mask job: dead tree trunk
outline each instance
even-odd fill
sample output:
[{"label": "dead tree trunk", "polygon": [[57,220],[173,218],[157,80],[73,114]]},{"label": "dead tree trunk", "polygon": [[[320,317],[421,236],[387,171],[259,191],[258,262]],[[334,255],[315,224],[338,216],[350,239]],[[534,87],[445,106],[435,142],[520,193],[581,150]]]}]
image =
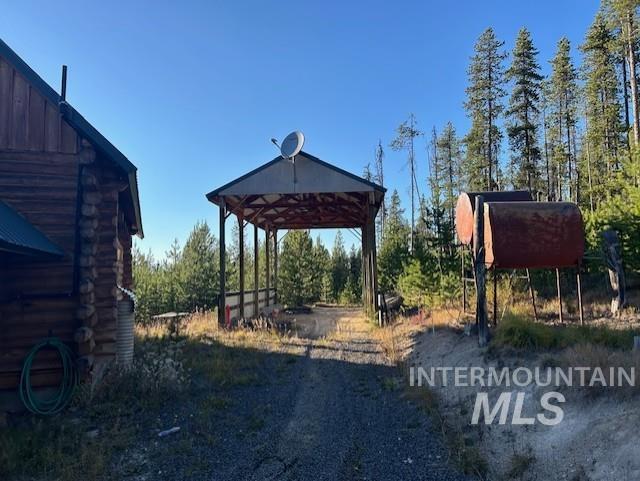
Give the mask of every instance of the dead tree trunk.
[{"label": "dead tree trunk", "polygon": [[617,232],[611,230],[607,230],[602,233],[604,244],[604,256],[609,272],[609,281],[614,293],[614,297],[611,303],[611,311],[612,315],[617,315],[626,304],[626,290],[625,279],[620,249],[620,244]]}]

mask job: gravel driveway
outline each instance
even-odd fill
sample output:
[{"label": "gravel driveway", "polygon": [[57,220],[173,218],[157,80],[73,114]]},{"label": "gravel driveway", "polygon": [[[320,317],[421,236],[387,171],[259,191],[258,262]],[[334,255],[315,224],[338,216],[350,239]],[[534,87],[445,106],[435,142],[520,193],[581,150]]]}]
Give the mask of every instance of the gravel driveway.
[{"label": "gravel driveway", "polygon": [[[273,480],[403,480],[468,480],[449,465],[447,452],[439,436],[434,433],[426,415],[402,398],[397,369],[387,362],[379,344],[371,337],[357,310],[316,308],[311,315],[297,316],[298,336],[290,339],[293,354],[265,353],[261,359],[257,383],[235,387],[227,394],[231,399],[230,405],[216,418],[214,423],[218,438],[212,448],[196,442],[189,444],[196,470],[172,460],[172,455],[193,429],[188,422],[179,435],[165,441],[164,455],[152,462],[158,468],[152,479]],[[192,410],[189,419],[198,419]],[[331,335],[338,324],[338,332]]]}]

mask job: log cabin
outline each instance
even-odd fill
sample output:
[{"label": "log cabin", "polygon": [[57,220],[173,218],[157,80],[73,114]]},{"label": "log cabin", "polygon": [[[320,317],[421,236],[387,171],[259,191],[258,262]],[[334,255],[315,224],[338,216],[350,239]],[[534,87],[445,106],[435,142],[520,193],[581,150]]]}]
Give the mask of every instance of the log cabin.
[{"label": "log cabin", "polygon": [[[66,101],[64,82],[61,96],[0,39],[0,393],[17,389],[25,356],[38,341],[48,336],[56,336],[70,346],[76,354],[81,376],[94,376],[117,355],[118,305],[127,295],[122,288],[132,290],[132,235],[143,236],[138,192],[136,167]],[[37,387],[56,385],[62,377],[56,352],[45,352],[37,357],[32,369],[32,386]]]}]

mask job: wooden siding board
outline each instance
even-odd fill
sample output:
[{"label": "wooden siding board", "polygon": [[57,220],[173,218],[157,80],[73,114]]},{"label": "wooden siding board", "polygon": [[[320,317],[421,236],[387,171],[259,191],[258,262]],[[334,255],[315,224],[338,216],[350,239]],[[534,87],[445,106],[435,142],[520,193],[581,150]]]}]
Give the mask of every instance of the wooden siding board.
[{"label": "wooden siding board", "polygon": [[61,120],[59,111],[57,107],[48,102],[47,101],[45,112],[45,151],[52,152],[56,152],[59,150],[60,130],[60,126]]},{"label": "wooden siding board", "polygon": [[29,97],[29,85],[22,76],[14,72],[14,79],[11,120],[11,131],[10,148],[17,150],[26,150],[27,144],[27,129],[28,119]]},{"label": "wooden siding board", "polygon": [[45,100],[34,88],[30,88],[28,122],[28,142],[27,146],[28,150],[40,151],[44,151],[45,121]]},{"label": "wooden siding board", "polygon": [[75,131],[64,119],[61,123],[61,135],[60,152],[65,153],[77,153],[77,136]]},{"label": "wooden siding board", "polygon": [[11,117],[12,92],[13,78],[13,70],[9,64],[0,57],[0,148],[9,148]]}]

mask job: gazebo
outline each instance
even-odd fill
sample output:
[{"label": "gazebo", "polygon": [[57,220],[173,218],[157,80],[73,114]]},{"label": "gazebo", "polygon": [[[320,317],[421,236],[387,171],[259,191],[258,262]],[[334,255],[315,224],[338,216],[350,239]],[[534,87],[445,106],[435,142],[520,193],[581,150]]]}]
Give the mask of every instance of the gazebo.
[{"label": "gazebo", "polygon": [[[255,317],[260,311],[260,301],[258,251],[258,230],[263,229],[265,233],[266,255],[266,294],[263,299],[265,306],[277,301],[278,271],[278,231],[285,230],[321,228],[348,228],[361,229],[362,253],[363,303],[366,314],[373,315],[377,309],[377,273],[375,219],[386,191],[384,187],[339,168],[301,150],[292,160],[280,156],[250,172],[208,193],[206,198],[220,208],[220,288],[218,321],[224,323],[226,306],[237,309],[240,318],[244,318],[247,305]],[[238,219],[239,234],[239,292],[234,294],[233,306],[228,300],[231,296],[225,289],[226,256],[225,239],[225,221],[233,213]],[[245,292],[244,272],[244,228],[249,224],[254,225],[254,282],[253,291]],[[273,253],[273,274],[270,270],[270,257]],[[247,303],[245,298],[251,296],[251,300]]]}]

